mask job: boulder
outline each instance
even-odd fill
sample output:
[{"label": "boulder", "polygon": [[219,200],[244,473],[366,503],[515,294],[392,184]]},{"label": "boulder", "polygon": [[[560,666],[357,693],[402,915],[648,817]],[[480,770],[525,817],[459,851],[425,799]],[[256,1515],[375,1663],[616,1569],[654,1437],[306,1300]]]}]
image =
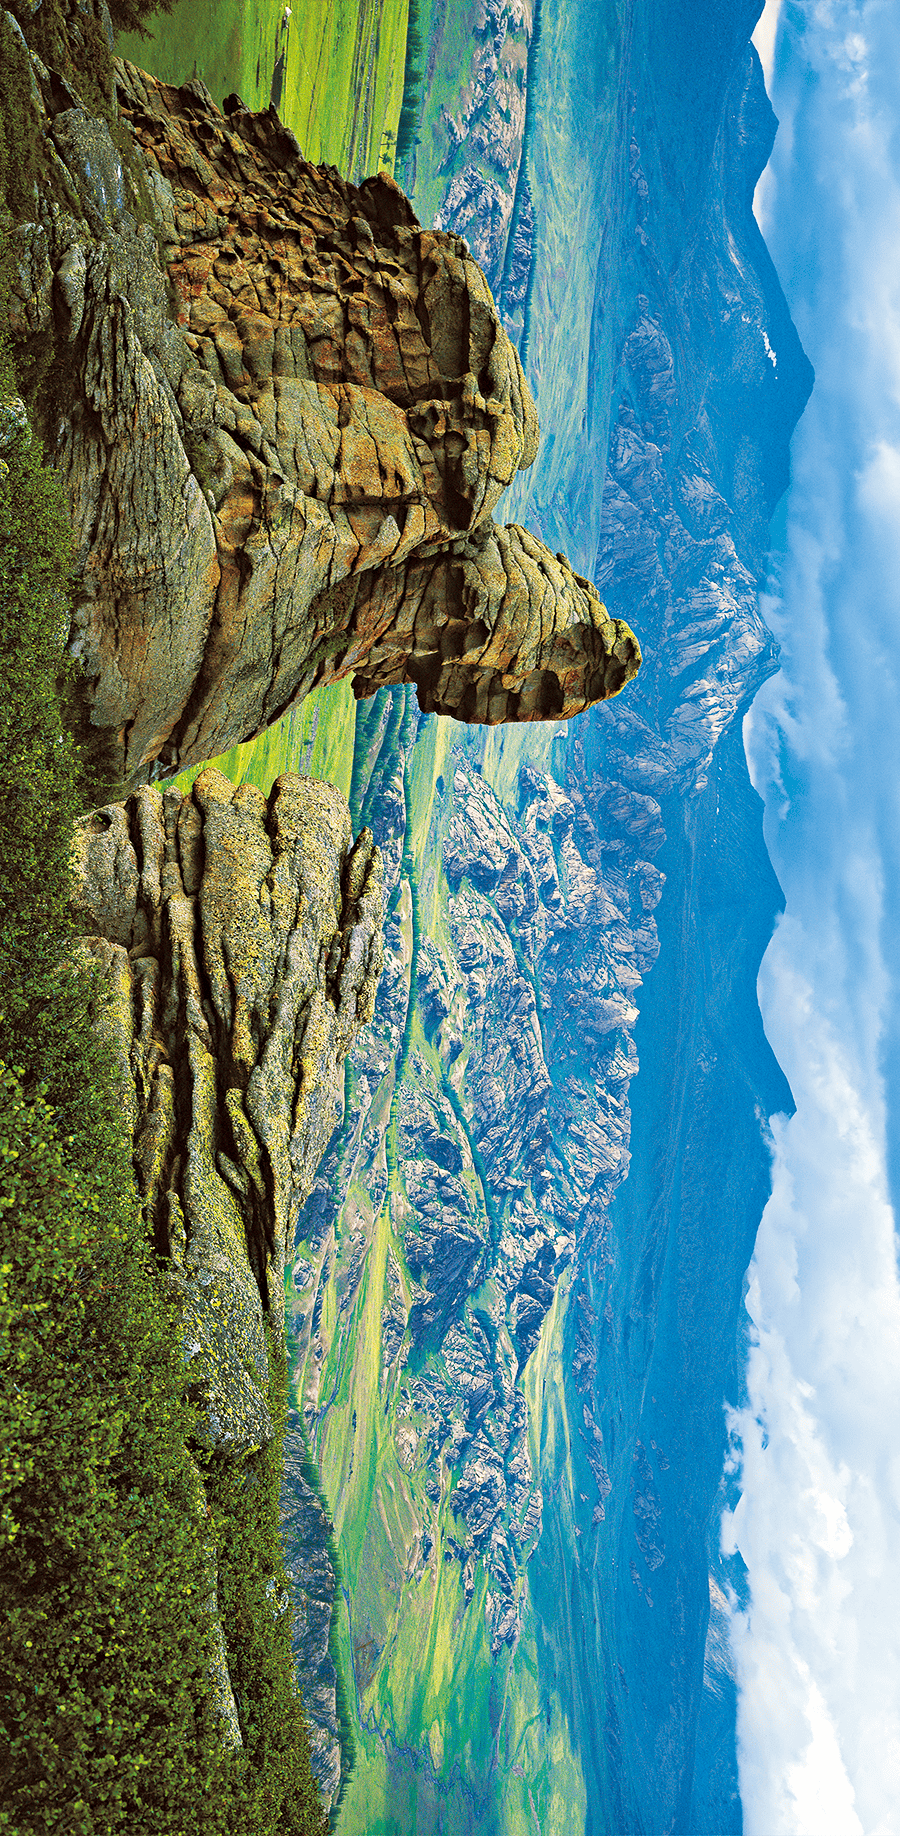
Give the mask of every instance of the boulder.
[{"label": "boulder", "polygon": [[475,722],[564,718],[621,689],[641,661],[631,630],[608,615],[592,586],[525,530],[495,526],[493,514],[505,488],[537,452],[538,420],[517,352],[502,328],[485,278],[460,237],[424,230],[387,173],[353,186],[331,169],[310,166],[272,108],[254,115],[234,96],[221,112],[198,80],[175,89],[117,62],[118,113],[135,138],[131,162],[123,161],[107,127],[32,57],[44,143],[66,205],[13,232],[10,326],[15,338],[53,340],[60,374],[51,428],[55,460],[67,486],[79,548],[71,648],[83,666],[86,714],[111,780],[126,790],[210,758],[262,731],[313,688],[349,676],[359,696],[391,683],[415,682],[421,707]]}]

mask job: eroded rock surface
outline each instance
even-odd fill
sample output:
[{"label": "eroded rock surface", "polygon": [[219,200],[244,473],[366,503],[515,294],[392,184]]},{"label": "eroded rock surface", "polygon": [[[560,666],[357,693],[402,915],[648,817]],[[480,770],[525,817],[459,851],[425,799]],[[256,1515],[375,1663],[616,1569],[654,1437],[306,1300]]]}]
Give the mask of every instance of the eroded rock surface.
[{"label": "eroded rock surface", "polygon": [[[268,798],[248,783],[235,790],[223,774],[207,768],[187,794],[150,787],[86,816],[75,833],[73,905],[82,933],[79,949],[98,964],[109,1001],[97,1009],[118,1063],[122,1101],[131,1131],[136,1178],[152,1233],[179,1300],[193,1396],[201,1406],[201,1438],[212,1456],[247,1462],[247,1483],[253,1480],[253,1458],[274,1436],[269,1407],[270,1333],[283,1351],[285,1270],[297,1216],[342,1109],[344,1058],[372,1014],[382,959],[382,865],[368,829],[353,841],[347,805],[335,787],[288,774],[278,779]],[[335,1674],[328,1647],[334,1580],[324,1511],[307,1485],[286,1526],[287,1560],[297,1594],[293,1641],[314,1724],[314,1762],[327,1803],[339,1786],[340,1771]],[[204,1576],[214,1610],[211,1694],[229,1743],[242,1740],[216,1604],[216,1560],[206,1550]]]},{"label": "eroded rock surface", "polygon": [[361,1025],[370,1019],[381,961],[381,864],[368,830],[353,845],[346,803],[333,786],[285,775],[268,797],[247,783],[236,790],[218,771],[206,770],[187,796],[150,787],[86,817],[77,832],[75,909],[84,933],[80,948],[99,962],[112,999],[102,1019],[116,1050],[138,1181],[157,1249],[168,1257],[185,1308],[187,1356],[196,1359],[211,1449],[241,1457],[266,1444],[272,1433],[266,1393],[268,1365],[264,1320],[281,1336],[284,1318],[284,1269],[294,1221],[342,1108],[343,1060]]},{"label": "eroded rock surface", "polygon": [[537,453],[538,421],[517,353],[502,328],[483,274],[459,237],[423,231],[403,195],[385,173],[354,188],[330,168],[310,167],[273,109],[254,115],[232,96],[223,115],[198,81],[173,90],[127,65],[117,64],[118,104],[138,143],[133,172],[125,168],[107,127],[32,55],[33,98],[48,155],[69,207],[54,205],[14,231],[11,329],[18,340],[52,335],[65,357],[55,458],[68,486],[80,548],[73,647],[86,672],[90,723],[101,730],[112,775],[129,787],[215,755],[262,730],[313,687],[349,675],[362,696],[387,683],[415,682],[422,707],[480,723],[565,717],[622,688],[641,661],[632,632],[608,615],[591,585],[523,529],[496,527],[491,517],[507,484]]}]

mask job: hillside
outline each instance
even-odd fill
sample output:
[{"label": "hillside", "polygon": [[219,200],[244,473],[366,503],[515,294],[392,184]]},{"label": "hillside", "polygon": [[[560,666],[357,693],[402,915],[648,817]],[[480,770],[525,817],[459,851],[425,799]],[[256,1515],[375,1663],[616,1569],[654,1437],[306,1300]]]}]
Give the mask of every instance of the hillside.
[{"label": "hillside", "polygon": [[[468,728],[428,710],[448,704],[417,657],[443,655],[432,628],[457,616],[444,593],[415,636],[356,670],[357,593],[332,596],[298,666],[272,686],[270,663],[298,619],[291,594],[274,643],[265,623],[281,549],[267,536],[258,556],[238,528],[243,502],[288,471],[286,443],[266,405],[275,365],[265,354],[265,312],[226,334],[238,314],[214,299],[191,194],[209,198],[256,286],[259,230],[224,191],[214,136],[257,135],[234,96],[221,116],[202,87],[217,57],[186,2],[144,48],[147,66],[168,82],[198,71],[179,102],[128,71],[121,94],[140,134],[179,153],[148,164],[169,186],[167,245],[196,293],[193,363],[234,398],[215,451],[181,446],[235,553],[236,632],[254,601],[265,637],[251,659],[262,685],[249,720],[218,728],[199,713],[242,702],[240,646],[186,646],[186,691],[172,726],[149,716],[128,770],[166,772],[227,744],[226,768],[268,792],[279,768],[327,768],[348,796],[353,829],[371,829],[384,862],[385,960],[371,1026],[349,1049],[342,1120],[285,1243],[290,1393],[282,1508],[297,1617],[294,1650],[325,1793],[343,1792],[341,1831],[482,1830],[656,1828],[663,1779],[669,1827],[702,1836],[737,1830],[732,1687],[716,1636],[717,1512],[724,1446],[722,1399],[735,1385],[742,1279],[769,1179],[765,1117],[791,1100],[761,1034],[754,978],[779,902],[740,745],[741,716],[777,659],[756,604],[770,518],[787,479],[788,439],[812,382],[750,206],[775,128],[749,41],[754,4],[671,9],[651,1],[536,6],[415,9],[422,56],[406,60],[406,103],[419,117],[398,169],[423,224],[437,224],[467,275],[481,260],[498,303],[490,337],[504,354],[507,405],[533,392],[543,436],[537,451],[519,408],[517,458],[486,472],[510,487],[501,505],[546,543],[536,569],[582,627],[581,596],[634,633],[645,661],[625,696],[563,723],[532,668],[522,712],[548,715],[541,726]],[[297,132],[302,103],[318,154],[353,140],[352,160],[391,150],[377,37],[362,6],[352,34],[366,110],[312,125],[296,39],[274,20],[252,63],[248,31],[226,59],[264,102],[281,56],[284,122]],[[429,496],[470,608],[472,499],[442,477]],[[417,227],[385,180],[362,211],[407,279]],[[315,691],[253,747],[246,739],[286,701],[339,670],[376,692],[353,708],[343,685]],[[363,546],[382,530],[384,482],[360,488]],[[334,239],[338,275],[365,267],[356,230]],[[463,436],[481,439],[485,408],[460,396]],[[345,181],[326,177],[347,223],[357,212]],[[109,683],[120,669],[114,616],[104,654]],[[143,718],[139,672],[124,733]]]}]

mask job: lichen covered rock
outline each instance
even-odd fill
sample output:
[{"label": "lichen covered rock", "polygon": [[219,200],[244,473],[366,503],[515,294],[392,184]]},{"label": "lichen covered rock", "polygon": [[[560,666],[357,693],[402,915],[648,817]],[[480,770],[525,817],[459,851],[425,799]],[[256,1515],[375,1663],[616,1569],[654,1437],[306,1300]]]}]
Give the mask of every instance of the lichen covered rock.
[{"label": "lichen covered rock", "polygon": [[68,488],[79,549],[72,649],[84,668],[86,709],[112,780],[127,788],[212,757],[260,732],[315,686],[349,676],[362,696],[389,682],[414,681],[423,707],[481,723],[565,717],[624,686],[641,661],[632,632],[608,614],[591,585],[524,531],[491,521],[504,489],[537,452],[538,420],[516,350],[502,328],[485,277],[460,237],[422,230],[404,196],[385,173],[355,188],[330,168],[310,167],[272,109],[253,115],[233,96],[222,113],[199,81],[170,89],[128,65],[117,64],[118,108],[137,141],[131,169],[125,167],[107,126],[32,55],[37,126],[64,205],[38,202],[37,221],[17,224],[10,236],[9,327],[16,341],[51,340],[64,376],[51,433],[55,460]]},{"label": "lichen covered rock", "polygon": [[124,1110],[131,1126],[136,1176],[158,1251],[168,1257],[184,1307],[186,1356],[196,1368],[209,1448],[241,1457],[270,1440],[265,1320],[282,1335],[285,1260],[295,1215],[342,1110],[343,1060],[360,1026],[370,1019],[381,961],[381,863],[368,830],[353,843],[346,803],[334,787],[286,774],[267,797],[248,784],[236,790],[218,771],[206,770],[187,796],[150,787],[85,818],[76,834],[76,908],[82,952],[96,960],[109,998],[100,1018],[119,1063]]}]

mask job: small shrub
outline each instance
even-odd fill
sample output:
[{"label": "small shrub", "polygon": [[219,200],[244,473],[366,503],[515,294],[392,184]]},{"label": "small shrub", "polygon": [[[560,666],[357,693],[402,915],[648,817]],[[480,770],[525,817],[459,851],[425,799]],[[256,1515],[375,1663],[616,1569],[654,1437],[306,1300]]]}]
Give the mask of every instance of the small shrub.
[{"label": "small shrub", "polygon": [[175,0],[108,0],[110,14],[114,28],[118,31],[136,31],[145,36],[150,36],[145,22],[157,12],[171,13]]}]

